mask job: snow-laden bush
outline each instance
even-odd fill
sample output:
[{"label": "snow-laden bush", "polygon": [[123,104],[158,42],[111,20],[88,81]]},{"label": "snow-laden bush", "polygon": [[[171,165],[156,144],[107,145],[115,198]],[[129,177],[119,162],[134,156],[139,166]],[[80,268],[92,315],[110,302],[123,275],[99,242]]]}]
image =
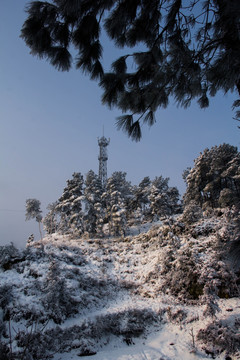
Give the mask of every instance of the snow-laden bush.
[{"label": "snow-laden bush", "polygon": [[9,347],[4,341],[3,343],[0,339],[0,349],[1,359],[6,360],[12,360],[12,355]]},{"label": "snow-laden bush", "polygon": [[173,308],[169,306],[167,309],[167,315],[170,322],[175,323],[180,323],[184,322],[184,321],[187,317],[187,311],[183,310],[185,309]]},{"label": "snow-laden bush", "polygon": [[50,243],[51,244],[46,244],[44,248],[45,253],[53,259],[57,260],[63,261],[68,264],[80,265],[84,265],[86,263],[86,259],[83,255],[81,249],[75,246],[71,246],[63,245],[57,246],[57,247]]},{"label": "snow-laden bush", "polygon": [[237,277],[233,270],[230,263],[223,257],[221,258],[218,253],[213,253],[212,257],[208,257],[208,259],[200,264],[198,282],[205,287],[211,288],[211,293],[215,292],[215,294],[221,298],[230,298],[239,295],[239,290],[237,283]]},{"label": "snow-laden bush", "polygon": [[164,254],[161,265],[161,275],[163,275],[162,286],[162,290],[171,294],[177,297],[183,301],[192,300],[198,300],[203,295],[205,286],[210,286],[208,285],[213,282],[216,295],[222,298],[227,298],[239,295],[239,290],[237,284],[237,278],[232,268],[227,262],[218,260],[213,252],[211,257],[205,261],[199,261],[198,256],[191,247],[184,247],[175,252],[169,249]]},{"label": "snow-laden bush", "polygon": [[185,247],[176,252],[170,249],[165,252],[162,259],[162,264],[161,275],[163,275],[162,290],[171,294],[177,297],[182,300],[197,300],[199,296],[203,294],[203,284],[198,282],[199,274],[198,270],[196,266],[196,260],[195,255],[190,247]]},{"label": "snow-laden bush", "polygon": [[34,360],[51,359],[54,353],[60,349],[59,341],[57,337],[57,329],[46,331],[44,331],[44,325],[41,329],[37,327],[37,323],[33,323],[31,326],[23,330],[18,331],[15,338],[16,344],[17,342],[18,350],[14,353],[15,359]]},{"label": "snow-laden bush", "polygon": [[91,356],[96,354],[96,346],[94,340],[87,338],[80,338],[79,340],[75,340],[72,344],[72,347],[78,348],[79,350],[77,355],[80,357],[85,356]]},{"label": "snow-laden bush", "polygon": [[194,162],[194,166],[188,173],[186,179],[187,187],[184,199],[185,204],[189,204],[192,200],[203,209],[214,208],[237,205],[239,206],[239,189],[240,179],[239,175],[240,171],[240,154],[237,148],[228,144],[224,144],[212,147],[211,149],[205,149]]},{"label": "snow-laden bush", "polygon": [[132,343],[132,338],[141,335],[146,329],[148,325],[158,321],[159,319],[156,313],[147,308],[142,309],[136,308],[132,308],[109,314],[103,314],[91,320],[84,320],[81,324],[66,328],[61,328],[57,326],[55,328],[47,329],[44,326],[40,327],[33,323],[32,327],[19,331],[16,336],[17,345],[19,349],[15,355],[20,357],[25,353],[26,359],[34,360],[49,359],[56,352],[69,352],[73,349],[78,349],[78,356],[87,356],[95,354],[107,338],[112,335],[120,336],[122,340],[127,342]]},{"label": "snow-laden bush", "polygon": [[121,335],[130,338],[138,336],[142,334],[145,330],[147,325],[157,321],[157,317],[155,313],[150,309],[142,309],[135,308],[129,309],[117,312],[118,313],[109,314],[97,317],[97,321],[98,327],[100,332],[107,334],[111,333],[117,335]]},{"label": "snow-laden bush", "polygon": [[205,308],[203,312],[203,316],[206,317],[210,317],[214,318],[216,317],[216,313],[220,311],[219,305],[218,304],[218,300],[217,291],[216,287],[213,287],[213,283],[212,285],[211,281],[209,286],[208,284],[204,286],[204,294],[201,299],[202,303],[205,305]]},{"label": "snow-laden bush", "polygon": [[33,304],[30,303],[32,302],[27,302],[24,304],[16,299],[8,306],[8,312],[9,316],[13,321],[18,322],[25,320],[27,326],[32,324],[34,322],[44,323],[48,319],[48,315],[43,307],[40,303],[41,300],[37,301]]},{"label": "snow-laden bush", "polygon": [[13,297],[11,285],[5,284],[1,286],[0,287],[0,309],[1,307],[4,311],[6,309],[12,298]]},{"label": "snow-laden bush", "polygon": [[185,205],[183,213],[181,217],[181,221],[187,224],[191,224],[196,222],[203,217],[203,211],[201,207],[194,202],[192,200],[191,202]]},{"label": "snow-laden bush", "polygon": [[72,315],[77,313],[77,303],[73,297],[72,297],[71,293],[67,287],[65,280],[61,274],[59,266],[57,262],[53,261],[50,265],[49,272],[45,281],[45,285],[43,289],[43,297],[42,302],[45,309],[48,315],[56,324],[60,324],[63,320]]},{"label": "snow-laden bush", "polygon": [[3,270],[7,270],[11,269],[14,264],[22,260],[23,258],[23,253],[19,250],[12,244],[10,245],[0,246],[0,266]]},{"label": "snow-laden bush", "polygon": [[208,353],[212,353],[215,356],[223,352],[224,350],[228,354],[234,354],[235,352],[240,350],[239,323],[236,323],[232,326],[228,325],[220,320],[209,324],[205,329],[200,329],[197,335],[197,339],[205,344],[205,349]]},{"label": "snow-laden bush", "polygon": [[229,248],[229,253],[234,263],[235,268],[237,272],[238,270],[239,280],[240,283],[240,208],[238,207],[233,207],[226,212],[226,216],[233,224],[233,230],[232,228],[233,233]]},{"label": "snow-laden bush", "polygon": [[191,227],[190,229],[190,233],[192,237],[196,238],[200,236],[208,236],[212,233],[216,232],[216,224],[213,222],[206,221],[202,220],[204,221],[199,221],[196,225]]},{"label": "snow-laden bush", "polygon": [[215,295],[223,298],[227,298],[239,295],[238,279],[234,271],[232,264],[228,259],[227,244],[234,235],[232,223],[225,220],[224,215],[220,219],[213,217],[208,219],[204,218],[188,227],[185,231],[179,234],[179,237],[174,234],[177,222],[170,227],[164,226],[159,229],[159,239],[161,248],[160,257],[160,264],[161,290],[177,297],[183,301],[198,300],[204,293],[205,286],[211,287],[215,291]]}]

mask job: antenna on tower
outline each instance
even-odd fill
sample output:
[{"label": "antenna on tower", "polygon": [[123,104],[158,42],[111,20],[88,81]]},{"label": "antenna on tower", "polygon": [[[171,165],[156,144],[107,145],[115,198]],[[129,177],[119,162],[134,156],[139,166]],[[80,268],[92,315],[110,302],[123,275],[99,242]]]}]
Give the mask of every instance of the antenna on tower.
[{"label": "antenna on tower", "polygon": [[107,146],[108,146],[110,142],[110,138],[108,139],[107,140],[104,136],[104,125],[103,127],[103,136],[99,139],[98,137],[99,153],[99,158],[98,156],[99,164],[99,178],[103,187],[107,186],[106,185],[107,179],[107,162],[108,158],[107,151]]}]

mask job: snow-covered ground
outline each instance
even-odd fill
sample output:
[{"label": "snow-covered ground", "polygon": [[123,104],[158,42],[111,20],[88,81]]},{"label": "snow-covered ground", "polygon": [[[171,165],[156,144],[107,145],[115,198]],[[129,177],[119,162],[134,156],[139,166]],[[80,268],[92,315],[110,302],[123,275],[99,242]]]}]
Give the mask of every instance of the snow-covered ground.
[{"label": "snow-covered ground", "polygon": [[[167,321],[159,326],[151,327],[146,335],[134,339],[132,344],[128,345],[118,338],[112,337],[109,343],[99,350],[97,354],[91,356],[91,359],[98,360],[172,360],[176,359],[181,360],[207,359],[212,358],[211,354],[207,355],[200,344],[193,345],[193,336],[195,337],[198,330],[208,324],[210,320],[200,316],[202,309],[198,308],[199,309],[186,309],[194,316],[199,316],[199,320],[183,324],[175,324]],[[221,305],[221,313],[218,318],[227,320],[231,317],[239,317],[240,311],[239,299],[234,298],[234,299],[224,301]],[[79,350],[74,350],[70,353],[56,354],[54,358],[56,360],[65,360],[70,359],[75,360],[79,359]],[[226,360],[226,352],[222,353],[214,359],[222,360]],[[240,358],[240,356],[231,356],[232,360]],[[234,309],[230,316],[227,309]],[[84,356],[80,359],[89,359],[89,356]]]},{"label": "snow-covered ground", "polygon": [[[174,227],[159,223],[153,225],[145,224],[141,229],[134,227],[126,238],[86,239],[74,239],[58,234],[47,236],[41,241],[34,241],[28,244],[27,251],[23,254],[8,255],[14,250],[2,251],[1,290],[2,317],[5,329],[2,333],[4,341],[13,352],[21,348],[34,347],[37,341],[49,349],[44,358],[51,355],[54,360],[82,359],[107,360],[188,360],[215,358],[221,360],[240,359],[240,355],[236,349],[240,344],[240,304],[235,285],[231,268],[218,256],[220,236],[223,244],[228,233],[228,222],[221,217],[202,221],[183,232],[179,223]],[[207,296],[204,291],[208,288],[208,283],[214,283],[221,291],[221,298]],[[209,343],[199,337],[199,331],[214,323],[216,327],[209,336]],[[187,281],[192,275],[188,266],[194,260],[192,271],[199,280],[198,287]],[[27,344],[21,338],[20,331],[33,337]],[[186,289],[178,294],[178,285],[187,284]],[[216,344],[210,339],[216,330]],[[37,351],[34,360],[41,358]],[[178,278],[173,276],[176,272],[180,274]],[[205,311],[208,305],[210,312]],[[233,353],[228,352],[234,347]],[[212,310],[218,307],[218,311]]]}]

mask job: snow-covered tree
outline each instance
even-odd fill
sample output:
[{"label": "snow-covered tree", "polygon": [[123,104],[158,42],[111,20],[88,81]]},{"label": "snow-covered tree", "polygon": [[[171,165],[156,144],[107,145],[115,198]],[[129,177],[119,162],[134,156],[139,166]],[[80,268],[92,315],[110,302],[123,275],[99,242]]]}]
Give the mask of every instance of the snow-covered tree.
[{"label": "snow-covered tree", "polygon": [[59,198],[58,203],[55,210],[59,211],[61,219],[60,218],[59,230],[63,232],[63,233],[67,233],[82,234],[84,230],[83,225],[83,214],[82,210],[83,192],[83,176],[79,173],[74,172],[71,179],[67,181],[67,185],[64,189],[62,196]]},{"label": "snow-covered tree", "polygon": [[228,144],[224,144],[212,147],[211,149],[205,149],[195,161],[194,167],[192,168],[187,177],[187,189],[184,198],[185,204],[189,204],[192,201],[203,208],[211,207],[212,208],[236,205],[240,203],[240,154],[237,149],[237,148]]},{"label": "snow-covered tree", "polygon": [[113,205],[111,209],[111,217],[110,226],[111,234],[115,236],[124,236],[126,233],[127,227],[126,210],[124,207],[123,203],[118,203],[120,204]]},{"label": "snow-covered tree", "polygon": [[48,234],[52,234],[52,233],[56,232],[57,228],[57,212],[56,208],[58,204],[59,203],[55,202],[48,205],[47,208],[49,211],[46,215],[43,220],[44,229],[46,230]]},{"label": "snow-covered tree", "polygon": [[103,224],[102,218],[103,216],[102,195],[103,191],[100,179],[91,169],[86,175],[85,184],[84,195],[85,209],[85,213],[84,220],[85,230],[91,234],[96,234],[96,232],[101,233],[101,224]]},{"label": "snow-covered tree", "polygon": [[102,197],[100,201],[95,203],[94,206],[94,210],[96,214],[96,223],[95,232],[98,237],[104,237],[104,225],[106,213],[106,209],[103,206],[103,204]]},{"label": "snow-covered tree", "polygon": [[26,212],[25,217],[26,215],[26,220],[34,219],[38,222],[39,226],[39,230],[41,238],[42,240],[42,233],[41,229],[42,215],[41,216],[42,211],[40,209],[41,203],[39,200],[35,199],[27,199],[26,202]]},{"label": "snow-covered tree", "polygon": [[150,188],[151,181],[149,177],[147,175],[139,184],[139,185],[133,188],[133,195],[131,203],[134,210],[140,210],[140,211],[144,216],[146,213],[146,211],[149,206],[149,202]]},{"label": "snow-covered tree", "polygon": [[187,185],[187,178],[191,170],[191,167],[187,167],[184,171],[183,170],[182,177],[186,185]]},{"label": "snow-covered tree", "polygon": [[113,235],[120,235],[125,234],[126,230],[126,223],[127,201],[131,195],[131,187],[130,183],[126,179],[126,172],[117,171],[119,172],[114,172],[107,182],[106,191],[103,195],[105,199],[110,232]]},{"label": "snow-covered tree", "polygon": [[157,217],[169,215],[179,212],[179,193],[177,187],[169,187],[168,183],[170,178],[164,178],[160,176],[154,179],[151,184],[149,197],[150,203],[150,207],[152,215],[153,216]]}]

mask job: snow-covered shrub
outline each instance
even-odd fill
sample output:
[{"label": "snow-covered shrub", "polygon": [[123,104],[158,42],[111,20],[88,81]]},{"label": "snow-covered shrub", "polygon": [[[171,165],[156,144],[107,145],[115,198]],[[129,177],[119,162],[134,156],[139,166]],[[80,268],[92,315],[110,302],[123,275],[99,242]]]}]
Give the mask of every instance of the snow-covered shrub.
[{"label": "snow-covered shrub", "polygon": [[46,331],[47,335],[53,336],[57,336],[58,343],[59,349],[60,347],[60,352],[70,351],[77,348],[81,351],[80,352],[94,351],[95,347],[94,348],[97,331],[96,330],[97,325],[93,321],[85,319],[81,324],[62,329],[60,328],[56,329],[52,329],[52,331]]},{"label": "snow-covered shrub", "polygon": [[0,353],[1,359],[6,360],[12,360],[13,358],[11,353],[10,348],[7,344],[0,339]]},{"label": "snow-covered shrub", "polygon": [[229,253],[232,260],[235,268],[238,273],[239,279],[239,284],[240,282],[240,208],[238,207],[233,207],[226,213],[226,217],[232,222],[233,226],[232,232],[233,232],[231,241],[229,247]]},{"label": "snow-covered shrub", "polygon": [[15,353],[16,358],[19,359],[30,360],[51,359],[54,353],[59,350],[59,346],[57,336],[57,332],[55,328],[54,331],[44,331],[44,325],[41,329],[37,328],[37,323],[33,323],[30,327],[17,332],[15,339],[17,343],[18,349]]},{"label": "snow-covered shrub", "polygon": [[240,179],[239,175],[240,171],[240,154],[237,148],[228,144],[224,144],[212,147],[211,149],[205,149],[194,162],[195,162],[194,166],[188,173],[186,178],[187,188],[184,198],[185,205],[193,201],[204,209],[211,208],[217,208],[222,205],[227,206],[239,204],[239,183]]},{"label": "snow-covered shrub", "polygon": [[228,264],[223,261],[218,261],[214,257],[203,263],[198,263],[196,256],[190,247],[189,248],[181,249],[176,253],[170,250],[165,253],[165,257],[162,263],[161,274],[164,275],[162,286],[162,290],[166,291],[184,301],[187,300],[198,300],[204,293],[204,287],[212,283],[215,285],[216,295],[222,298],[227,298],[238,295],[238,288],[236,284],[237,279],[234,273]]},{"label": "snow-covered shrub", "polygon": [[50,256],[57,261],[63,261],[68,264],[81,265],[85,264],[86,260],[82,253],[80,249],[74,246],[68,246],[64,245],[58,246],[57,247],[51,244],[46,244],[44,250],[47,255]]},{"label": "snow-covered shrub", "polygon": [[200,206],[195,203],[196,202],[191,201],[191,202],[187,204],[184,208],[183,215],[182,213],[181,220],[182,222],[188,224],[188,225],[196,222],[203,217],[203,212]]},{"label": "snow-covered shrub", "polygon": [[200,329],[197,335],[197,340],[202,342],[206,345],[205,350],[206,350],[216,356],[224,351],[228,354],[234,354],[235,352],[240,350],[240,346],[239,327],[235,324],[231,327],[222,321],[220,320],[209,324],[205,329]]},{"label": "snow-covered shrub", "polygon": [[49,329],[45,329],[45,325],[38,327],[36,323],[24,330],[18,331],[15,339],[19,350],[14,354],[17,358],[27,360],[38,360],[42,359],[46,360],[52,358],[56,352],[62,353],[65,352],[69,352],[74,349],[78,349],[78,356],[88,356],[96,353],[96,340],[100,340],[102,333],[97,331],[97,323],[90,321],[86,321],[79,325],[75,325],[71,327],[63,328],[63,329],[58,326]]},{"label": "snow-covered shrub", "polygon": [[5,311],[12,298],[13,294],[12,293],[12,289],[11,285],[3,284],[5,285],[0,286],[0,308],[1,308]]},{"label": "snow-covered shrub", "polygon": [[204,290],[204,294],[201,299],[202,303],[205,304],[205,308],[203,312],[203,316],[206,317],[210,316],[211,317],[216,317],[216,313],[220,311],[218,304],[217,290],[210,282],[210,285],[205,285]]},{"label": "snow-covered shrub", "polygon": [[119,284],[121,288],[126,289],[134,289],[138,287],[135,283],[134,281],[128,280],[119,280]]},{"label": "snow-covered shrub", "polygon": [[235,195],[233,191],[233,190],[226,188],[222,190],[221,191],[219,197],[219,203],[220,207],[224,208],[225,207],[231,206],[235,201]]},{"label": "snow-covered shrub", "polygon": [[198,271],[196,267],[196,260],[193,252],[191,247],[185,247],[176,252],[170,249],[165,252],[165,256],[163,257],[161,273],[164,276],[162,284],[162,290],[171,294],[177,297],[182,300],[197,300],[199,296],[203,294],[203,284],[198,282],[199,275]]},{"label": "snow-covered shrub", "polygon": [[187,317],[187,312],[183,309],[168,307],[167,310],[167,315],[170,322],[175,323],[183,323],[184,321]]},{"label": "snow-covered shrub", "polygon": [[171,226],[171,231],[174,235],[179,236],[183,234],[184,234],[185,231],[187,227],[185,223],[181,220],[181,217],[180,217],[176,219],[173,219],[172,217]]},{"label": "snow-covered shrub", "polygon": [[230,298],[239,295],[239,289],[237,283],[237,278],[230,263],[223,258],[221,258],[220,254],[216,252],[212,254],[212,257],[208,257],[208,259],[204,262],[199,270],[199,278],[198,280],[200,284],[202,284],[208,288],[211,288],[211,294],[215,293],[218,297],[223,298]]},{"label": "snow-covered shrub", "polygon": [[[185,230],[179,230],[177,237],[175,234],[177,225],[181,217],[170,226],[163,226],[159,228],[159,243],[161,250],[159,257],[161,284],[162,290],[175,296],[184,301],[193,300],[198,300],[204,293],[205,286],[210,287],[214,290],[214,295],[223,298],[227,298],[239,295],[239,282],[232,263],[229,259],[227,248],[228,244],[234,236],[234,225],[231,219],[226,218],[225,210],[223,209],[219,218],[214,215],[209,218],[204,217],[196,222],[186,226]],[[214,303],[208,299],[209,305]],[[207,310],[210,314],[210,309]]]},{"label": "snow-covered shrub", "polygon": [[46,282],[43,291],[44,295],[42,301],[44,307],[48,315],[56,324],[60,324],[63,320],[72,315],[77,313],[77,302],[72,296],[68,288],[67,288],[65,279],[61,275],[58,263],[53,261],[50,266],[49,272],[47,276]]},{"label": "snow-covered shrub", "polygon": [[96,354],[95,347],[96,349],[95,343],[92,339],[82,338],[78,339],[80,340],[75,340],[75,344],[73,341],[72,346],[79,349],[79,351],[77,355],[80,357],[85,356],[91,356]]},{"label": "snow-covered shrub", "polygon": [[158,236],[159,234],[159,230],[160,226],[158,225],[153,225],[149,230],[147,234],[145,234],[145,236],[147,235],[148,237],[147,241],[148,240],[150,240],[150,239]]},{"label": "snow-covered shrub", "polygon": [[212,233],[216,233],[217,229],[216,223],[215,219],[211,218],[211,220],[205,218],[203,219],[202,219],[193,225],[189,228],[189,234],[194,238],[201,236],[207,237],[208,236]]},{"label": "snow-covered shrub", "polygon": [[116,335],[120,335],[128,337],[137,337],[145,331],[147,325],[157,321],[157,316],[152,310],[148,308],[144,309],[132,308],[134,309],[129,309],[117,312],[117,313],[110,314],[99,316],[97,317],[96,322],[98,327],[98,331],[103,334],[107,334],[111,333]]},{"label": "snow-covered shrub", "polygon": [[10,245],[0,246],[0,265],[3,270],[7,270],[11,269],[13,265],[19,261],[21,261],[23,257],[23,253],[19,250],[12,244]]},{"label": "snow-covered shrub", "polygon": [[26,320],[26,322],[27,326],[32,324],[34,322],[44,323],[47,319],[48,315],[45,312],[43,308],[40,304],[31,304],[31,302],[23,304],[19,303],[17,299],[16,299],[9,305],[8,309],[11,320],[18,322],[22,320]]}]

